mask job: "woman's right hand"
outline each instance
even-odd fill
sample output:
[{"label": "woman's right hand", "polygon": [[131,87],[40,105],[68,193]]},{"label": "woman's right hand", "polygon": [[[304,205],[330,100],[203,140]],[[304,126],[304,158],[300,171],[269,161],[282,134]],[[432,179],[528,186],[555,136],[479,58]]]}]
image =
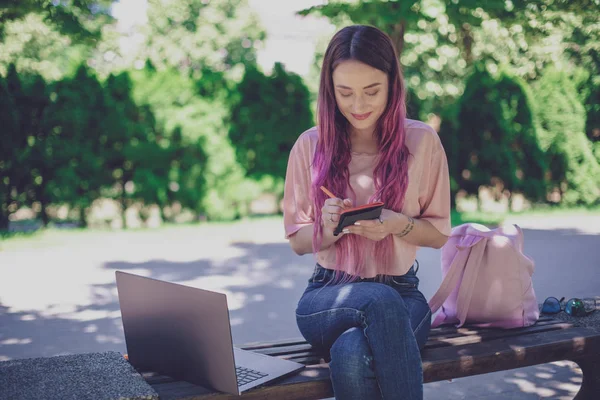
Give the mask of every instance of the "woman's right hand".
[{"label": "woman's right hand", "polygon": [[325,200],[324,205],[321,210],[321,218],[323,227],[333,232],[337,226],[340,219],[340,214],[345,208],[352,207],[352,200],[350,199],[329,198]]}]

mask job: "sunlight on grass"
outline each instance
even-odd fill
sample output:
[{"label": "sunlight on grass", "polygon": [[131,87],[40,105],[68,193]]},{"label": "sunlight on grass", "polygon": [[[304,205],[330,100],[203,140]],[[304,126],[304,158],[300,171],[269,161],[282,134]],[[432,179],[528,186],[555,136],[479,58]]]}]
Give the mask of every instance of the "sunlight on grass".
[{"label": "sunlight on grass", "polygon": [[[116,230],[108,228],[63,228],[53,227],[25,232],[0,232],[0,251],[7,250],[25,250],[33,248],[53,247],[59,245],[66,245],[75,246],[81,241],[99,240],[108,236],[116,240],[121,240],[125,241],[134,236],[138,238],[146,235],[150,238],[164,237],[166,242],[176,240],[189,234],[200,235],[207,233],[209,237],[219,237],[223,235],[231,235],[231,227],[237,228],[234,236],[229,237],[231,242],[278,242],[283,240],[283,218],[279,215],[272,216],[250,217],[235,221],[216,221],[181,224],[164,224],[157,228],[132,228],[124,230]],[[517,213],[469,212],[452,211],[451,217],[452,227],[465,223],[478,223],[491,228],[502,224],[508,220],[514,221],[523,218],[539,220],[549,217],[588,216],[600,216],[600,208],[564,208],[544,207]]]}]

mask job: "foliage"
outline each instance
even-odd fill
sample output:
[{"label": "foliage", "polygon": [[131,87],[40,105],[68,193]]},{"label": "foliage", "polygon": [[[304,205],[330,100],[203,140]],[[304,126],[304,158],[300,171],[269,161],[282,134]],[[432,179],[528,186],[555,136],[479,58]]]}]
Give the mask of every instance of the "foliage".
[{"label": "foliage", "polygon": [[[178,183],[180,190],[186,189],[187,204],[196,204],[195,211],[201,210],[211,219],[230,219],[247,214],[247,208],[250,201],[260,192],[257,186],[245,178],[245,170],[237,163],[234,149],[228,137],[224,122],[227,117],[227,110],[224,103],[217,99],[206,99],[197,95],[195,82],[173,69],[155,72],[149,64],[145,69],[132,73],[134,84],[134,97],[138,103],[150,105],[156,114],[158,124],[167,132],[175,132],[182,136],[180,140],[196,152],[203,151],[195,155],[187,153],[179,166],[183,182]],[[207,192],[202,192],[201,187],[195,187],[190,183],[203,179]],[[204,165],[203,157],[207,157]]]},{"label": "foliage", "polygon": [[109,107],[102,85],[88,68],[81,66],[74,77],[57,82],[50,95],[51,102],[46,111],[47,128],[58,135],[60,149],[55,149],[52,156],[57,166],[52,181],[52,192],[54,197],[69,206],[80,210],[81,220],[84,224],[86,220],[85,212],[95,200],[101,197],[103,188],[111,182],[111,174],[104,166],[104,145],[109,141],[110,131]]},{"label": "foliage", "polygon": [[[260,27],[257,17],[250,11],[246,0],[218,1],[193,0],[149,0],[148,23],[145,29],[145,44],[141,48],[137,59],[148,60],[158,69],[174,68],[197,79],[211,71],[226,72],[239,65],[252,64],[256,61],[255,46],[265,39],[265,34]],[[237,73],[241,77],[242,71]]]},{"label": "foliage", "polygon": [[4,33],[3,28],[10,22],[23,19],[32,14],[38,14],[48,23],[54,25],[60,33],[70,37],[77,41],[90,41],[97,40],[100,36],[100,26],[112,20],[109,14],[109,9],[113,0],[63,0],[59,1],[47,0],[0,0],[0,41]]},{"label": "foliage", "polygon": [[441,126],[440,135],[446,149],[451,176],[453,195],[460,188],[468,194],[477,194],[480,186],[492,186],[497,196],[505,191],[522,193],[532,201],[544,199],[546,194],[546,185],[544,181],[546,166],[544,157],[538,142],[537,126],[533,98],[526,83],[504,71],[494,76],[478,64],[466,84],[465,92],[453,109],[448,111]]},{"label": "foliage", "polygon": [[71,39],[57,31],[55,27],[45,22],[39,14],[29,14],[22,19],[7,23],[3,40],[0,43],[0,74],[6,74],[9,64],[15,64],[17,69],[23,74],[39,74],[47,81],[58,80],[65,76],[72,75],[75,71],[77,66],[82,60],[84,49],[84,45],[73,44]]},{"label": "foliage", "polygon": [[22,97],[22,88],[15,67],[11,64],[6,77],[0,76],[0,122],[3,133],[0,143],[0,192],[0,230],[8,228],[8,218],[10,213],[9,206],[15,201],[21,200],[19,196],[23,193],[21,181],[24,162],[21,156],[27,145],[26,137],[20,134],[20,128],[21,116],[16,102],[17,98]]},{"label": "foliage", "polygon": [[541,126],[540,135],[540,145],[549,158],[552,183],[561,194],[562,199],[566,205],[582,204],[589,205],[596,203],[600,197],[600,165],[594,155],[592,144],[585,135],[585,110],[578,97],[575,85],[566,72],[549,67],[544,73],[539,81],[534,85],[534,89]]},{"label": "foliage", "polygon": [[266,76],[255,68],[247,68],[242,82],[238,85],[236,93],[239,98],[232,107],[229,133],[229,137],[236,150],[237,159],[250,176],[258,177],[269,175],[282,179],[284,178],[287,165],[287,155],[301,132],[313,126],[313,119],[310,107],[308,90],[298,75],[286,72],[281,63],[276,63],[271,76]]}]

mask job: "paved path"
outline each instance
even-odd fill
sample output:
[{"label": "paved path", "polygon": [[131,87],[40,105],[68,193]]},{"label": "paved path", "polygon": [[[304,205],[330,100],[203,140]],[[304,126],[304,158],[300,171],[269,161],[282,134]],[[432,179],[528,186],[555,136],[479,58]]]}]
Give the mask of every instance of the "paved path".
[{"label": "paved path", "polygon": [[[154,231],[73,234],[68,232],[53,235],[47,240],[37,241],[33,249],[28,242],[9,242],[0,251],[0,360],[108,350],[126,352],[114,278],[114,270],[123,270],[156,278],[224,292],[228,295],[234,341],[238,344],[264,340],[274,340],[300,336],[292,313],[313,267],[312,256],[296,257],[281,236],[281,220],[268,219],[244,224],[193,227],[167,228]],[[600,290],[600,217],[589,217],[518,221],[525,230],[526,253],[536,261],[534,284],[540,302],[548,296],[582,297],[598,295]],[[581,380],[581,373],[570,363],[564,362],[445,382],[426,384],[426,399],[504,399],[572,398]],[[423,249],[419,251],[421,289],[429,299],[441,281],[438,250]]]}]

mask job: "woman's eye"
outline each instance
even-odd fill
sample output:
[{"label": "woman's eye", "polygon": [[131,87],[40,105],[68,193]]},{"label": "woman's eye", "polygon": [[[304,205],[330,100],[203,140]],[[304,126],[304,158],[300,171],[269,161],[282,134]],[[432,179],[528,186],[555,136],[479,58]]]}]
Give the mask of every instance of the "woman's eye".
[{"label": "woman's eye", "polygon": [[341,93],[339,94],[343,97],[350,97],[352,94],[351,93],[347,94],[339,92]]},{"label": "woman's eye", "polygon": [[371,96],[375,96],[377,95],[379,91],[375,91],[377,92],[370,93],[366,93],[367,95],[373,97]]}]

